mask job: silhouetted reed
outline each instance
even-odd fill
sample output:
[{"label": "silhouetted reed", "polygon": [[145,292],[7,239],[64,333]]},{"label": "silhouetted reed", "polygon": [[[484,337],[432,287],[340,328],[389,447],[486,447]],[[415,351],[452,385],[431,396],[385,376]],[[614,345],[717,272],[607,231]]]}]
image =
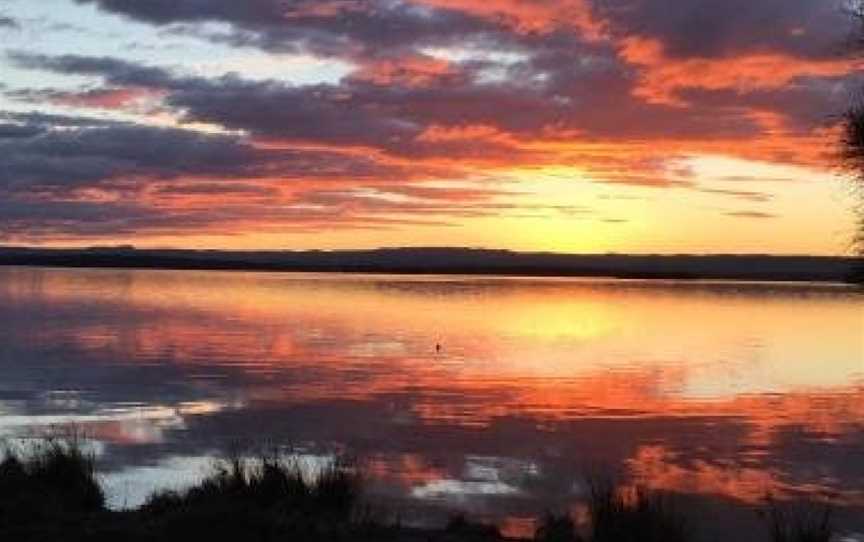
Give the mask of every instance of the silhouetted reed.
[{"label": "silhouetted reed", "polygon": [[216,464],[213,473],[198,484],[181,492],[171,491],[156,493],[139,509],[145,520],[162,539],[179,540],[189,536],[211,540],[235,540],[239,539],[274,540],[288,536],[308,540],[328,540],[357,535],[358,530],[371,527],[365,517],[358,513],[361,493],[361,478],[354,466],[341,461],[334,461],[315,472],[307,472],[296,458],[262,457],[254,460],[236,456]]},{"label": "silhouetted reed", "polygon": [[[211,473],[197,484],[183,491],[163,491],[153,494],[138,510],[108,511],[95,469],[93,455],[84,451],[76,439],[70,442],[48,439],[25,450],[8,452],[0,464],[0,540],[31,541],[100,541],[164,542],[202,540],[209,542],[263,541],[354,542],[390,541],[397,542],[489,542],[505,540],[496,526],[469,521],[464,515],[453,516],[444,530],[413,529],[374,520],[363,502],[363,480],[355,463],[335,460],[317,469],[306,469],[297,458],[274,454],[251,459],[236,454],[215,464]],[[548,514],[538,522],[534,538],[538,542],[684,542],[690,539],[689,528],[666,494],[615,484],[612,478],[593,477],[587,481],[587,521],[581,533],[569,515]],[[770,499],[763,513],[769,527],[766,538],[772,542],[827,542],[836,538],[830,508],[782,504]]]},{"label": "silhouetted reed", "polygon": [[361,479],[356,467],[345,461],[337,460],[328,463],[316,472],[309,472],[301,466],[300,461],[292,457],[265,456],[255,460],[237,457],[218,463],[213,474],[196,486],[186,491],[180,498],[192,504],[212,500],[247,500],[265,508],[277,507],[298,509],[348,520],[359,500],[361,491]]},{"label": "silhouetted reed", "polygon": [[582,542],[582,538],[577,534],[575,525],[571,517],[566,514],[558,515],[551,513],[547,513],[537,527],[534,538],[535,542]]},{"label": "silhouetted reed", "polygon": [[767,521],[770,534],[771,542],[829,542],[834,539],[836,534],[832,521],[832,510],[830,505],[820,505],[809,503],[795,505],[780,503],[768,496],[766,507],[763,515]]},{"label": "silhouetted reed", "polygon": [[493,525],[472,521],[460,512],[450,517],[445,528],[445,533],[457,537],[461,541],[469,542],[472,541],[495,541],[503,539],[497,526]]},{"label": "silhouetted reed", "polygon": [[92,454],[85,452],[77,441],[65,441],[50,439],[35,444],[25,455],[9,448],[0,466],[0,502],[4,505],[31,492],[39,495],[39,500],[45,505],[63,503],[62,509],[72,504],[76,510],[93,511],[102,509],[104,505],[104,495],[96,476],[94,459]]},{"label": "silhouetted reed", "polygon": [[670,497],[658,492],[652,492],[640,487],[624,489],[619,488],[612,478],[604,477],[588,478],[588,504],[591,522],[591,542],[684,542],[689,539],[684,518],[678,513]]},{"label": "silhouetted reed", "polygon": [[91,517],[104,511],[105,497],[96,475],[93,456],[82,449],[78,440],[62,441],[54,438],[34,443],[26,453],[19,450],[7,449],[0,467],[0,540],[24,539],[24,533],[38,532],[47,539],[65,530],[70,534],[81,528]]}]

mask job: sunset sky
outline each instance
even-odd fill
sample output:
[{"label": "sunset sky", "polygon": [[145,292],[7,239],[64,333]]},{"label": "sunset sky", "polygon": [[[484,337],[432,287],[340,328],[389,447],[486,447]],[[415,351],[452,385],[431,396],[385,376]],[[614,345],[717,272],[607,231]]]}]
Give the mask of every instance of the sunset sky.
[{"label": "sunset sky", "polygon": [[130,244],[142,247],[322,249],[391,246],[463,246],[570,252],[849,254],[855,219],[851,185],[837,169],[837,119],[861,83],[860,61],[851,54],[852,25],[841,0],[0,0],[0,243],[63,246]]}]

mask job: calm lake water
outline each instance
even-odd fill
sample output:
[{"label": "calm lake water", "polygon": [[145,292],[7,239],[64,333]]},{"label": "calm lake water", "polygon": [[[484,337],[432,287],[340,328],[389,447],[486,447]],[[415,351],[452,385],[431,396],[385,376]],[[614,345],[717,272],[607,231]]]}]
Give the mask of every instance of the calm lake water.
[{"label": "calm lake water", "polygon": [[549,509],[581,514],[585,472],[612,469],[627,482],[683,494],[707,533],[739,526],[746,535],[761,527],[753,508],[769,493],[780,499],[821,498],[833,501],[845,531],[864,533],[864,297],[849,287],[825,285],[738,284],[508,278],[359,276],[250,273],[0,268],[0,437],[15,440],[73,423],[92,439],[113,505],[138,505],[153,488],[181,487],[203,476],[214,457],[239,446],[289,445],[311,464],[341,452],[359,458],[368,476],[370,497],[410,521],[442,522],[455,509],[500,524],[509,534],[530,532],[532,518]]}]

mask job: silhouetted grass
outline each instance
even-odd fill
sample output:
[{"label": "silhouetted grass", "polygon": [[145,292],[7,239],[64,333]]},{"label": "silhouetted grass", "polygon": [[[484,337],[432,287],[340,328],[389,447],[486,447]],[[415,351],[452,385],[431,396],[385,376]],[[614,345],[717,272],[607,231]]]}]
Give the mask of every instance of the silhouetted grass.
[{"label": "silhouetted grass", "polygon": [[[122,512],[107,510],[91,454],[84,452],[78,444],[49,439],[23,453],[7,453],[0,464],[0,541],[127,542],[253,541],[362,542],[489,542],[505,540],[496,526],[472,522],[463,515],[454,516],[444,530],[412,529],[373,520],[362,500],[363,479],[355,465],[336,460],[313,472],[303,468],[297,459],[275,455],[252,459],[236,456],[215,464],[212,472],[199,483],[183,491],[164,491],[153,494],[139,509]],[[579,534],[570,516],[547,514],[538,524],[534,539],[538,542],[683,542],[690,540],[688,527],[668,496],[638,488],[623,490],[609,478],[592,478],[588,485],[589,532]],[[767,519],[770,542],[829,542],[835,535],[829,507],[781,505],[770,499],[763,515]]]},{"label": "silhouetted grass", "polygon": [[69,442],[51,439],[40,442],[25,454],[9,449],[0,465],[0,540],[23,539],[26,533],[37,533],[48,538],[62,530],[70,533],[69,540],[73,539],[72,534],[81,529],[90,518],[104,511],[104,493],[97,479],[92,455],[84,452],[75,439]]},{"label": "silhouetted grass", "polygon": [[139,510],[152,531],[167,540],[178,540],[190,537],[212,540],[277,540],[289,536],[306,540],[330,540],[357,537],[359,531],[374,528],[357,512],[361,494],[361,478],[353,466],[337,461],[312,474],[307,473],[294,458],[264,457],[254,460],[236,457],[218,464],[212,474],[197,485],[182,492],[162,492],[154,494]]},{"label": "silhouetted grass", "polygon": [[575,524],[568,514],[558,515],[551,513],[547,513],[536,529],[534,539],[537,542],[582,542],[581,538],[576,532]]},{"label": "silhouetted grass", "polygon": [[496,526],[469,520],[465,515],[460,513],[451,516],[445,529],[445,533],[455,536],[461,541],[496,541],[502,539],[500,531]]},{"label": "silhouetted grass", "polygon": [[611,478],[593,478],[588,480],[589,494],[589,507],[591,519],[591,542],[684,542],[689,540],[685,519],[679,514],[670,498],[662,493],[654,492],[638,487],[625,491],[618,488]]},{"label": "silhouetted grass", "polygon": [[590,531],[581,537],[570,515],[559,515],[548,513],[538,525],[534,538],[536,542],[621,542],[688,542],[690,538],[685,519],[676,509],[671,498],[659,492],[653,492],[641,487],[621,488],[611,476],[595,475],[586,479],[588,512],[590,524]]},{"label": "silhouetted grass", "polygon": [[820,506],[813,504],[784,505],[769,497],[764,515],[768,523],[771,542],[830,542],[836,535],[832,522],[832,508],[828,505]]}]

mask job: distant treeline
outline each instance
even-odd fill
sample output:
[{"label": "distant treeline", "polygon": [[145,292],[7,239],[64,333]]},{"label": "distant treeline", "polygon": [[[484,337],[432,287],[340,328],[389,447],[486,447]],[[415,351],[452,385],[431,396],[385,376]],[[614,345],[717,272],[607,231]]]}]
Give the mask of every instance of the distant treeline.
[{"label": "distant treeline", "polygon": [[333,251],[233,251],[211,250],[158,250],[117,247],[77,249],[53,249],[6,247],[0,249],[0,265],[166,269],[252,270],[273,271],[420,274],[447,274],[623,278],[644,279],[697,279],[710,280],[860,282],[864,279],[864,258],[846,257],[743,255],[583,255],[548,253],[524,253],[501,250],[455,248],[404,248]]}]

